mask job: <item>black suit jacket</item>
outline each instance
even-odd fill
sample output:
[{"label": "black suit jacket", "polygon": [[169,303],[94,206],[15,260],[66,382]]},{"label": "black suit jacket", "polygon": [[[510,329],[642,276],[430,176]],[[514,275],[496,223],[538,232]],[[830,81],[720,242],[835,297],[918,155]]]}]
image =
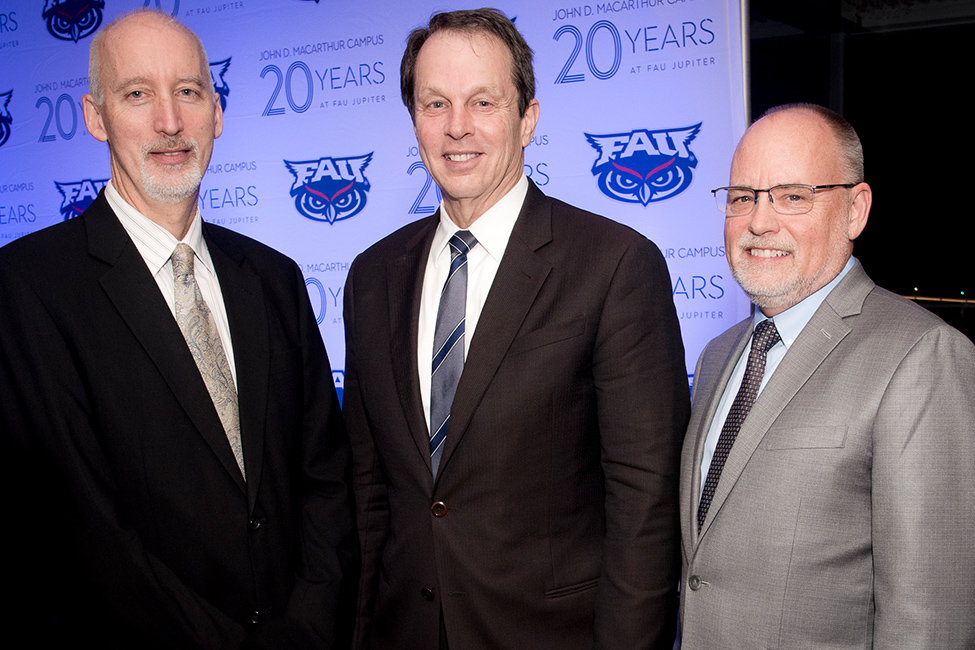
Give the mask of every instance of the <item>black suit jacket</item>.
[{"label": "black suit jacket", "polygon": [[263,638],[276,648],[313,641],[326,648],[331,643],[343,581],[348,584],[357,556],[348,473],[351,460],[327,359],[299,269],[286,257],[252,240],[219,227],[204,224],[204,234],[222,290],[234,345],[242,442],[248,481],[244,482],[206,388],[173,317],[143,260],[102,194],[81,217],[27,236],[0,249],[0,392],[6,464],[3,479],[17,493],[18,550],[8,563],[30,631],[72,643],[84,637],[102,647],[224,648]]},{"label": "black suit jacket", "polygon": [[628,228],[546,197],[532,183],[476,327],[456,395],[436,484],[431,479],[428,433],[420,397],[417,364],[417,329],[422,279],[439,214],[404,227],[360,255],[352,265],[345,292],[347,351],[344,409],[353,446],[354,476],[363,563],[356,634],[358,648],[436,650],[441,609],[447,640],[453,648],[526,649],[669,648],[673,641],[679,564],[677,490],[680,445],[688,414],[688,392],[682,345],[665,261],[652,243]]}]

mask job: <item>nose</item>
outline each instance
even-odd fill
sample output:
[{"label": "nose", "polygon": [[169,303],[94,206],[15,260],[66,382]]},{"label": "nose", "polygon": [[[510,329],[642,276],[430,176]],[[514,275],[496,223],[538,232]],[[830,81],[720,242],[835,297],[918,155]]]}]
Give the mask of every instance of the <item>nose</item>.
[{"label": "nose", "polygon": [[446,133],[455,140],[459,140],[473,133],[473,123],[470,112],[466,106],[455,106],[451,108],[446,125]]},{"label": "nose", "polygon": [[766,201],[761,199],[762,192],[756,193],[756,203],[749,222],[749,230],[756,235],[761,235],[770,232],[776,232],[779,228],[779,214],[773,209],[771,194],[765,191]]},{"label": "nose", "polygon": [[180,104],[177,98],[169,96],[161,96],[157,102],[154,119],[154,126],[157,132],[167,135],[176,135],[182,131],[183,125]]}]

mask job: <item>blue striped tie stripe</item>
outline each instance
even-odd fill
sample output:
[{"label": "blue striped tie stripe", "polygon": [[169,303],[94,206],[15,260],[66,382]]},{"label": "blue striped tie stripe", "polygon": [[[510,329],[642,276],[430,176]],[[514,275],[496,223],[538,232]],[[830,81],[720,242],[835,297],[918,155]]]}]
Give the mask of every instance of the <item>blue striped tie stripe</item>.
[{"label": "blue striped tie stripe", "polygon": [[448,427],[452,402],[463,369],[467,287],[467,254],[478,242],[469,231],[457,231],[450,240],[451,258],[449,273],[443,289],[435,328],[431,378],[430,417],[430,451],[433,478],[436,479]]}]

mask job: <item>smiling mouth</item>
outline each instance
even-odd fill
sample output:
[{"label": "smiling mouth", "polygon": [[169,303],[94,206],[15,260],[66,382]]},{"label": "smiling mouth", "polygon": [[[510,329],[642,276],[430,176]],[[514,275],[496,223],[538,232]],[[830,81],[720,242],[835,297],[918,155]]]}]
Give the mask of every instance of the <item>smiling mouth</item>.
[{"label": "smiling mouth", "polygon": [[461,154],[444,154],[444,158],[452,162],[465,162],[474,158],[480,155],[479,153],[465,153]]},{"label": "smiling mouth", "polygon": [[789,255],[790,253],[786,251],[774,249],[767,249],[753,248],[748,251],[752,256],[764,258],[768,258],[783,257]]}]

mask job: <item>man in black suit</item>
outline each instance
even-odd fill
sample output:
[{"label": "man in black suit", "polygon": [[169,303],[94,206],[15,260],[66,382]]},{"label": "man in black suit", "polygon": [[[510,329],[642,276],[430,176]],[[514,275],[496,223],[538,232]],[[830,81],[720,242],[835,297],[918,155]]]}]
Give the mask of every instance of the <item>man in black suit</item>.
[{"label": "man in black suit", "polygon": [[509,19],[492,9],[438,14],[410,36],[401,69],[403,99],[411,114],[423,161],[444,194],[438,214],[400,229],[359,256],[352,266],[344,295],[347,350],[344,408],[353,448],[354,480],[363,563],[356,631],[357,648],[426,650],[513,649],[670,648],[673,642],[679,563],[677,493],[680,442],[689,411],[683,352],[667,268],[656,246],[630,229],[545,196],[523,175],[524,148],[530,141],[538,117],[530,50]]},{"label": "man in black suit", "polygon": [[112,648],[334,647],[342,633],[341,590],[354,582],[357,553],[349,481],[350,455],[325,352],[299,269],[286,257],[246,237],[202,222],[197,204],[200,181],[223,123],[201,42],[188,28],[158,12],[137,12],[118,19],[96,35],[91,44],[90,95],[84,96],[84,116],[91,135],[109,145],[112,180],[82,216],[23,238],[0,249],[0,402],[6,465],[2,473],[18,526],[4,579],[31,645]]}]

